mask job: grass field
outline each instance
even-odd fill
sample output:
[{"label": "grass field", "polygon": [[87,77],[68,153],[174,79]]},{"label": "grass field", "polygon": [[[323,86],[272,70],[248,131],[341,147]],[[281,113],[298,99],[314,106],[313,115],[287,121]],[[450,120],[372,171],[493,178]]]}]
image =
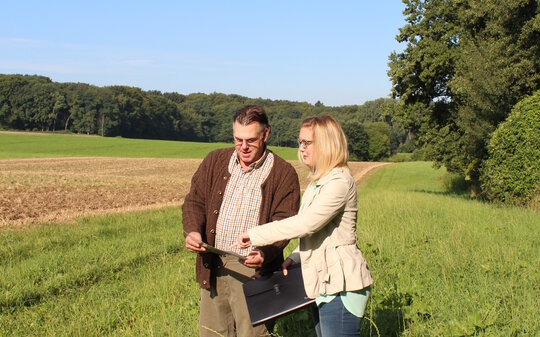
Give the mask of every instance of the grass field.
[{"label": "grass field", "polygon": [[[0,132],[0,159],[68,157],[116,157],[139,158],[201,158],[213,149],[233,146],[232,144],[222,143],[206,143],[171,141],[100,137],[96,136],[86,136],[62,134],[34,133]],[[278,147],[270,147],[271,150],[286,160],[297,160],[297,149]]]},{"label": "grass field", "polygon": [[[5,149],[9,159],[0,160],[0,230],[6,228],[20,228],[47,221],[56,223],[70,221],[80,216],[116,213],[129,211],[154,209],[166,206],[180,206],[188,191],[191,178],[204,155],[212,149],[208,144],[115,139],[111,144],[107,138],[95,137],[37,134],[0,134],[0,149]],[[197,159],[181,158],[148,158],[148,153],[157,155],[170,152],[164,150],[170,147],[183,150],[177,153],[178,156],[188,153]],[[351,164],[351,169],[356,178],[360,180],[364,172],[378,163],[356,162]],[[29,156],[46,150],[53,151],[62,157],[12,159],[22,155],[13,149],[18,149]],[[143,145],[138,147],[130,146],[130,158],[110,157],[111,154],[120,153],[116,147],[124,147],[133,141]],[[307,169],[296,160],[290,160],[301,179],[301,186],[307,186]],[[79,149],[81,153],[103,155],[99,157],[66,157],[72,155],[74,149]],[[62,152],[61,148],[66,146],[62,141],[70,144],[69,151]],[[290,152],[294,149],[278,148],[282,152]],[[3,135],[7,135],[11,142],[4,142]],[[184,150],[188,147],[195,148],[190,152]]]},{"label": "grass field", "polygon": [[[434,170],[428,162],[392,164],[370,173],[370,178],[359,186],[358,234],[360,247],[368,262],[375,281],[361,336],[540,336],[540,218],[537,212],[518,208],[501,208],[471,200],[468,196],[450,193],[442,188],[443,170]],[[184,251],[181,236],[181,212],[178,206],[156,210],[80,218],[62,225],[45,223],[22,231],[0,230],[0,336],[197,336],[198,288],[194,280],[194,255]],[[275,334],[281,336],[311,336],[306,311],[280,320]]]},{"label": "grass field", "polygon": [[434,170],[426,163],[413,162],[388,166],[377,171],[359,191],[358,235],[362,249],[366,254],[375,280],[371,305],[373,317],[383,335],[426,336],[536,336],[540,335],[540,222],[540,216],[533,211],[516,208],[499,208],[444,191],[441,184],[443,170]]}]

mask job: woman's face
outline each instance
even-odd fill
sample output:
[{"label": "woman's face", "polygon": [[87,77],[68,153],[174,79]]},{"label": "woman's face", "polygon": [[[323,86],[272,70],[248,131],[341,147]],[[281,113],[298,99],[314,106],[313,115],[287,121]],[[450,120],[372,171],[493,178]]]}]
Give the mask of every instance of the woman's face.
[{"label": "woman's face", "polygon": [[313,131],[311,127],[302,127],[300,130],[299,137],[298,142],[299,140],[299,151],[301,155],[303,161],[309,168],[313,169],[315,165],[315,145],[313,142]]}]

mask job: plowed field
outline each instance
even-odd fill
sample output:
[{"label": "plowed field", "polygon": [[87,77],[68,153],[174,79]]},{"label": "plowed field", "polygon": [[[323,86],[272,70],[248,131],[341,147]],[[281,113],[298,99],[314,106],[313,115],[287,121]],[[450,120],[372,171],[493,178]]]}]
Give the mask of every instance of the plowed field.
[{"label": "plowed field", "polygon": [[[13,228],[23,228],[27,226],[44,222],[63,223],[80,216],[132,211],[158,208],[168,206],[181,205],[184,197],[189,189],[191,177],[201,161],[193,159],[163,159],[101,158],[57,158],[51,159],[0,160],[0,229]],[[358,182],[367,172],[384,163],[353,162],[350,166]],[[298,171],[303,189],[307,184],[307,171],[299,162],[291,162]]]}]

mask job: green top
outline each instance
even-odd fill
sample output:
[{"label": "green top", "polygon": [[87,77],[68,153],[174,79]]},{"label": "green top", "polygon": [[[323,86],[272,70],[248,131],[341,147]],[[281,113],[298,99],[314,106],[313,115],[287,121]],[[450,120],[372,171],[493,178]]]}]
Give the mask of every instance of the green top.
[{"label": "green top", "polygon": [[341,299],[345,308],[355,316],[358,317],[363,317],[367,303],[370,293],[369,287],[358,291],[352,291],[342,292],[336,295],[332,295],[320,296],[316,298],[316,303],[319,307],[322,303],[328,303],[338,296],[341,296]]}]

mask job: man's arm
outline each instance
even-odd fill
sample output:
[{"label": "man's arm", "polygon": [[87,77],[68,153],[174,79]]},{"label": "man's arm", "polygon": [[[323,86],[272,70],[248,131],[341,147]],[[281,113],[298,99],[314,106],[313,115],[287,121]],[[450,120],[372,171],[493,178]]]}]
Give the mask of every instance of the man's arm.
[{"label": "man's arm", "polygon": [[191,180],[190,191],[186,196],[182,208],[182,217],[183,233],[186,240],[186,248],[191,251],[195,250],[198,251],[195,246],[202,242],[206,221],[206,197],[205,190],[207,182],[207,178],[209,159],[207,156],[202,162],[193,176]]}]

